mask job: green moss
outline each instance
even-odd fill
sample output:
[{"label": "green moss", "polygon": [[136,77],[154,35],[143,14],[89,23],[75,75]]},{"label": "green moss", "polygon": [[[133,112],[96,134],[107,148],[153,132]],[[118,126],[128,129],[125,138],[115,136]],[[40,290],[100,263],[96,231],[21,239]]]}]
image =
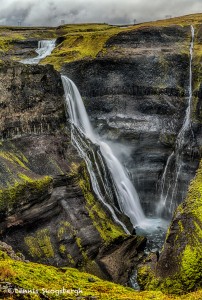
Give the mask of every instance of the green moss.
[{"label": "green moss", "polygon": [[48,229],[46,229],[48,228],[37,231],[34,235],[35,236],[28,236],[24,238],[25,243],[29,249],[29,251],[30,255],[34,258],[39,258],[43,257],[48,258],[54,257],[54,253],[53,248],[51,242],[50,233]]},{"label": "green moss", "polygon": [[60,227],[58,230],[57,236],[59,240],[62,240],[65,233],[65,227]]},{"label": "green moss", "polygon": [[90,179],[85,165],[84,164],[78,169],[79,185],[81,188],[86,201],[86,206],[87,210],[95,228],[97,229],[100,234],[101,238],[106,242],[104,243],[109,243],[114,239],[120,236],[124,236],[124,230],[117,225],[116,225],[106,213],[99,202],[96,200],[92,192],[91,184],[90,183]]},{"label": "green moss", "polygon": [[111,36],[115,35],[120,32],[126,30],[117,27],[97,25],[98,26],[91,26],[91,29],[84,27],[79,30],[77,27],[72,27],[70,31],[64,36],[65,40],[61,44],[56,47],[50,56],[43,60],[43,64],[53,64],[56,69],[60,69],[62,64],[82,59],[89,58],[93,59],[102,51],[106,50],[104,46],[106,42]]},{"label": "green moss", "polygon": [[196,288],[196,284],[198,283],[198,287],[200,287],[202,280],[201,282],[202,266],[202,255],[199,254],[200,249],[195,247],[190,246],[192,245],[187,245],[183,253],[181,265],[181,274],[183,285],[186,286],[186,290],[192,290]]},{"label": "green moss", "polygon": [[24,39],[23,35],[16,31],[11,31],[7,29],[1,30],[1,27],[0,29],[0,53],[3,52],[3,53],[7,52],[13,48],[13,41],[18,40],[22,40]]},{"label": "green moss", "polygon": [[[78,234],[77,230],[75,230],[69,222],[65,221],[61,221],[60,223],[60,227],[58,228],[57,235],[59,241],[63,241],[63,240],[67,234],[68,235],[71,236],[75,241],[76,244],[83,258],[83,260],[80,266],[81,267],[85,265],[89,260],[88,256],[87,256],[86,252],[83,247],[82,244],[81,238],[76,234]],[[72,257],[68,252],[68,250],[69,249],[65,248],[65,252],[67,253],[67,257],[70,263],[74,265],[75,262],[74,261]]]},{"label": "green moss", "polygon": [[16,164],[27,170],[30,169],[24,164],[27,163],[28,163],[28,161],[24,155],[20,153],[21,154],[5,151],[0,151],[0,157],[13,163],[14,164]]},{"label": "green moss", "polygon": [[73,33],[91,32],[96,32],[110,29],[114,28],[114,26],[106,24],[100,23],[82,23],[78,24],[66,24],[57,28],[57,34],[61,36],[62,35]]},{"label": "green moss", "polygon": [[138,273],[138,278],[137,276],[139,286],[140,286],[142,290],[143,288],[143,290],[147,288],[148,282],[150,282],[150,281],[154,276],[154,274],[152,274],[151,268],[150,268],[146,265],[139,268]]},{"label": "green moss", "polygon": [[67,256],[68,259],[70,264],[75,265],[75,262],[72,256],[68,253]]},{"label": "green moss", "polygon": [[77,236],[75,237],[76,243],[79,249],[81,254],[82,254],[83,259],[82,264],[80,267],[84,265],[86,265],[86,263],[90,260],[87,255],[87,254],[82,245],[81,238],[80,238]]},{"label": "green moss", "polygon": [[182,233],[184,229],[182,222],[183,221],[179,221],[178,224],[180,232]]},{"label": "green moss", "polygon": [[[0,280],[6,281],[16,285],[22,288],[31,290],[34,289],[40,293],[33,296],[31,295],[29,299],[33,299],[37,300],[42,299],[43,290],[61,290],[63,287],[67,290],[72,290],[71,294],[51,293],[45,295],[51,300],[56,299],[76,300],[78,295],[85,297],[95,297],[101,300],[120,300],[125,299],[129,300],[133,299],[138,300],[149,300],[153,299],[158,300],[192,300],[190,299],[200,300],[202,296],[202,291],[178,297],[174,297],[165,295],[160,292],[147,291],[143,292],[137,292],[129,288],[127,288],[117,284],[102,280],[95,276],[70,268],[58,268],[29,262],[27,263],[12,260],[7,255],[3,255],[3,251],[0,251]],[[15,295],[9,295],[10,300],[14,299]],[[21,295],[21,299],[26,299],[26,296]],[[88,280],[93,278],[93,282]]]},{"label": "green moss", "polygon": [[27,191],[29,191],[36,194],[41,194],[44,190],[48,189],[52,181],[52,177],[48,176],[41,177],[40,179],[33,179],[24,174],[18,174],[19,178],[20,178],[19,182],[17,182],[9,187],[0,190],[0,211],[4,211],[4,212],[13,210],[16,207],[21,203],[24,203],[29,201],[29,197],[26,196]]},{"label": "green moss", "polygon": [[75,266],[75,262],[71,254],[69,253],[68,252],[67,246],[63,244],[62,243],[59,247],[59,250],[62,255],[67,257],[68,261],[70,266]]},{"label": "green moss", "polygon": [[[162,27],[166,27],[175,25],[186,26],[194,25],[195,27],[199,24],[202,24],[202,14],[194,14],[196,15],[191,15],[152,22],[148,22],[141,24],[134,25],[126,28],[111,26],[104,24],[87,24],[67,25],[59,27],[56,32],[60,35],[64,37],[64,41],[56,47],[50,56],[46,58],[43,62],[45,64],[49,63],[54,65],[56,69],[60,70],[62,64],[82,59],[90,58],[93,59],[100,53],[106,54],[110,50],[105,47],[106,41],[111,37],[121,32],[125,31],[138,30],[147,27],[154,27],[158,26]],[[161,61],[166,70],[168,66],[166,61]],[[111,52],[118,51],[118,48],[111,47]],[[187,37],[187,43],[189,38]],[[188,51],[187,49],[186,53],[187,55]]]},{"label": "green moss", "polygon": [[69,222],[65,221],[61,221],[57,231],[57,237],[59,241],[61,241],[66,237],[64,236],[69,235],[73,237],[76,236],[76,232],[75,230]]}]

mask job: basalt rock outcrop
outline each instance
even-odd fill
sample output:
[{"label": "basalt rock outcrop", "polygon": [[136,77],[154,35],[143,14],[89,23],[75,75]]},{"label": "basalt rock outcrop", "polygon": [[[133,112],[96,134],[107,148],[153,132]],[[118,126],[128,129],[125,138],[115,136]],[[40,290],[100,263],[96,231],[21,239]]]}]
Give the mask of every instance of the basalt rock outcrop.
[{"label": "basalt rock outcrop", "polygon": [[[103,278],[123,283],[127,283],[129,274],[139,258],[143,255],[143,250],[145,243],[145,238],[134,236],[126,235],[122,229],[114,223],[108,210],[97,201],[93,192],[84,162],[80,158],[71,143],[70,128],[65,111],[64,94],[60,74],[54,70],[52,66],[27,66],[15,63],[2,63],[0,67],[1,84],[0,89],[1,94],[0,131],[1,136],[0,153],[0,240],[12,246],[15,252],[23,254],[27,260],[58,266],[65,266],[76,267],[98,275]],[[110,253],[106,254],[106,247],[110,247]],[[116,260],[115,266],[111,262],[112,258]]]},{"label": "basalt rock outcrop", "polygon": [[[155,215],[156,205],[160,198],[160,182],[168,157],[175,148],[176,139],[184,121],[188,98],[189,88],[189,49],[191,38],[190,26],[151,27],[144,27],[117,34],[108,40],[103,51],[99,53],[96,59],[73,62],[63,66],[63,73],[70,77],[77,85],[84,99],[86,107],[94,126],[102,137],[111,142],[115,152],[117,148],[121,160],[127,168],[136,187],[144,209],[147,215]],[[186,138],[186,144],[183,151],[183,165],[179,179],[178,191],[175,196],[176,203],[181,203],[185,196],[190,181],[194,175],[199,163],[202,130],[199,118],[200,112],[200,88],[194,84],[195,88],[192,107],[192,127],[193,135]],[[196,63],[193,67],[194,83],[198,80],[198,67]],[[172,164],[168,173],[167,186],[172,177],[174,165]]]}]

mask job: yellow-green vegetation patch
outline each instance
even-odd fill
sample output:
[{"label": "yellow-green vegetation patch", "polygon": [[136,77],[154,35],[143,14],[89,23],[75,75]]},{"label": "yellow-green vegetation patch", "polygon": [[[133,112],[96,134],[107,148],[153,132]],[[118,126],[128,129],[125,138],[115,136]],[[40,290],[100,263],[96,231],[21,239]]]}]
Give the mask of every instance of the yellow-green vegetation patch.
[{"label": "yellow-green vegetation patch", "polygon": [[60,26],[56,29],[57,35],[63,35],[71,33],[82,32],[93,32],[107,30],[115,27],[116,26],[106,24],[104,23],[82,23],[78,24],[67,24]]},{"label": "yellow-green vegetation patch", "polygon": [[0,145],[0,156],[1,172],[0,176],[1,182],[1,188],[4,187],[10,188],[11,186],[17,184],[15,183],[23,180],[19,179],[19,175],[18,177],[19,172],[22,173],[26,173],[30,174],[29,165],[28,159],[25,156],[19,149],[16,149],[12,143],[3,143],[3,141]]},{"label": "yellow-green vegetation patch", "polygon": [[195,179],[191,182],[188,194],[186,201],[186,213],[192,213],[195,218],[196,218],[198,222],[202,222],[202,160],[196,175]]},{"label": "yellow-green vegetation patch", "polygon": [[57,233],[57,237],[59,241],[64,239],[64,238],[66,234],[66,233],[73,234],[74,234],[73,228],[72,227],[70,223],[66,221],[61,221],[60,223],[60,227],[58,229]]},{"label": "yellow-green vegetation patch", "polygon": [[14,164],[16,164],[27,170],[30,169],[24,164],[27,163],[28,163],[28,161],[25,156],[21,153],[15,153],[8,151],[10,152],[6,151],[0,151],[0,157],[2,157],[2,158],[11,162]]},{"label": "yellow-green vegetation patch", "polygon": [[85,265],[89,260],[89,259],[86,252],[83,248],[81,238],[77,236],[75,239],[77,245],[83,258],[82,266],[83,265]]},{"label": "yellow-green vegetation patch", "polygon": [[82,59],[88,58],[92,59],[96,57],[98,53],[104,50],[104,47],[107,40],[114,35],[115,35],[122,31],[127,30],[122,28],[105,25],[85,25],[79,26],[70,26],[65,28],[65,32],[69,32],[64,35],[64,41],[59,45],[55,48],[51,55],[43,60],[42,64],[53,64],[58,71],[62,65],[62,64]]},{"label": "yellow-green vegetation patch", "polygon": [[123,27],[112,26],[105,24],[87,24],[67,25],[59,27],[56,31],[58,35],[62,35],[64,39],[62,43],[55,48],[51,55],[43,60],[43,65],[48,63],[53,64],[58,71],[64,63],[68,63],[70,62],[88,58],[89,59],[93,59],[101,52],[105,53],[106,50],[105,45],[108,39],[117,34],[124,31],[138,30],[147,27],[167,27],[175,25],[182,26],[187,26],[194,25],[195,27],[202,24],[202,14],[195,14],[186,16],[156,21],[151,22],[147,22],[140,24]]},{"label": "yellow-green vegetation patch", "polygon": [[[70,235],[74,240],[75,238],[75,242],[83,258],[82,266],[83,265],[90,261],[89,260],[85,250],[83,248],[81,238],[80,238],[77,236],[78,232],[69,222],[65,221],[61,221],[57,233],[57,237],[59,241],[65,240],[64,239],[66,235]],[[67,257],[70,263],[73,264],[75,263],[67,248],[63,245],[62,244],[60,249],[59,249],[62,254],[66,253],[67,255]]]},{"label": "yellow-green vegetation patch", "polygon": [[6,30],[2,32],[1,31],[0,29],[0,52],[6,52],[12,49],[13,45],[12,47],[12,42],[15,40],[22,40],[24,39],[23,35],[20,34],[16,32],[17,33],[13,32],[8,31],[10,30]]},{"label": "yellow-green vegetation patch", "polygon": [[48,189],[52,181],[52,177],[48,176],[45,176],[38,179],[33,179],[24,174],[18,174],[19,178],[19,181],[8,187],[0,190],[0,211],[2,211],[6,212],[11,211],[21,203],[25,203],[29,201],[28,196],[26,196],[27,191],[28,191],[39,194],[45,190]]},{"label": "yellow-green vegetation patch", "polygon": [[195,178],[191,183],[186,201],[186,206],[183,206],[185,216],[193,218],[191,228],[188,228],[187,236],[187,244],[182,254],[181,269],[181,275],[183,283],[187,290],[192,290],[202,285],[202,251],[201,247],[202,243],[202,160]]},{"label": "yellow-green vegetation patch", "polygon": [[[88,296],[95,297],[100,300],[123,300],[121,299],[130,300],[152,300],[150,299],[159,300],[178,300],[182,299],[187,300],[200,300],[202,296],[202,291],[200,291],[190,294],[178,297],[165,295],[160,292],[147,291],[143,292],[138,292],[126,287],[106,281],[104,281],[95,276],[70,268],[58,268],[29,262],[27,263],[19,261],[15,261],[8,257],[4,252],[0,251],[0,281],[9,282],[21,288],[32,291],[34,290],[38,292],[38,294],[31,294],[29,299],[33,299],[37,300],[42,298],[42,294],[51,299],[61,299],[72,300],[77,299],[77,296],[86,297]],[[14,299],[15,295],[10,295],[10,300]],[[21,295],[21,299],[26,299],[26,296]]]},{"label": "yellow-green vegetation patch", "polygon": [[44,257],[49,258],[54,257],[54,252],[51,241],[49,229],[47,227],[46,229],[38,230],[33,236],[29,236],[25,237],[25,243],[29,249],[29,251],[30,255],[34,258],[39,258]]},{"label": "yellow-green vegetation patch", "polygon": [[[109,243],[116,238],[120,236],[124,236],[125,234],[122,228],[115,224],[114,223],[106,213],[99,202],[95,198],[92,192],[92,188],[90,183],[90,179],[86,168],[86,165],[83,163],[84,164],[80,165],[77,171],[78,173],[77,175],[79,179],[79,185],[81,188],[86,201],[86,206],[87,210],[95,228],[97,229],[100,234],[101,238],[107,243]],[[73,167],[75,173],[75,164]]]}]

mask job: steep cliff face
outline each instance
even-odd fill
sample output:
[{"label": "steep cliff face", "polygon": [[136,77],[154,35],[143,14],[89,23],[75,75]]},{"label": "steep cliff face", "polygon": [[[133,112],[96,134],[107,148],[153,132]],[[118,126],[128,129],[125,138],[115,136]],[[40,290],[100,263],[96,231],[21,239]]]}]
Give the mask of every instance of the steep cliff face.
[{"label": "steep cliff face", "polygon": [[[110,38],[107,42],[104,49],[95,60],[86,60],[70,63],[63,67],[63,72],[77,84],[85,101],[86,107],[94,125],[102,137],[114,143],[114,151],[122,145],[122,151],[120,158],[130,172],[144,208],[147,214],[155,214],[156,204],[160,197],[160,180],[164,171],[168,157],[174,151],[176,138],[183,124],[188,100],[189,80],[189,49],[191,38],[190,26],[180,27],[182,26],[154,27],[144,27],[120,33]],[[195,100],[192,107],[192,125],[194,137],[186,137],[186,142],[190,145],[183,150],[183,166],[179,179],[179,188],[175,198],[179,204],[185,196],[189,182],[194,175],[198,165],[201,142],[201,125],[197,119],[200,103],[196,88],[195,95]],[[167,187],[173,176],[174,160],[167,175]]]},{"label": "steep cliff face", "polygon": [[63,89],[61,81],[58,73],[54,72],[51,66],[47,66],[45,70],[39,66],[34,67],[32,66],[25,66],[21,64],[14,64],[11,66],[7,63],[0,65],[0,70],[1,84],[0,88],[1,96],[1,103],[0,137],[4,139],[7,138],[17,137],[34,133],[39,134],[52,132],[60,129],[60,126],[64,126],[66,122],[66,117],[64,112]]},{"label": "steep cliff face", "polygon": [[[65,113],[63,89],[59,73],[50,66],[25,66],[21,64],[0,64],[1,90],[1,109],[0,126],[1,130],[0,159],[1,170],[0,175],[0,213],[1,217],[0,226],[0,239],[12,246],[16,252],[22,252],[27,259],[52,265],[78,267],[103,277],[117,282],[126,283],[130,272],[134,265],[134,258],[140,256],[145,244],[145,238],[125,235],[122,229],[116,225],[107,209],[97,202],[93,193],[85,165],[71,144],[70,129]],[[117,260],[116,267],[111,263],[111,257]],[[110,247],[110,255],[108,252],[106,247]]]}]

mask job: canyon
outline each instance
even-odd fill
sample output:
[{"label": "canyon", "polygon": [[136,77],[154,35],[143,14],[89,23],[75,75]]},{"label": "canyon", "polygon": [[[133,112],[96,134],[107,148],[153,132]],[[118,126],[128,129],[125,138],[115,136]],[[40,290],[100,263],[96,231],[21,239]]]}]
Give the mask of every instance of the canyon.
[{"label": "canyon", "polygon": [[[201,207],[201,169],[200,164],[202,140],[200,51],[201,43],[202,17],[197,15],[172,20],[134,26],[122,29],[99,25],[95,28],[70,28],[62,26],[56,29],[22,29],[23,39],[14,37],[9,47],[0,52],[1,101],[0,125],[1,143],[0,158],[1,164],[0,189],[0,240],[12,246],[16,253],[20,252],[29,260],[59,267],[74,267],[108,280],[123,284],[128,284],[132,271],[138,268],[138,282],[141,289],[180,293],[187,291],[193,291],[201,287],[201,253],[200,249]],[[109,209],[98,200],[85,163],[71,143],[71,124],[68,111],[65,106],[64,92],[60,73],[73,81],[79,89],[91,123],[97,135],[109,144],[115,155],[127,171],[128,176],[136,189],[145,215],[149,218],[161,218],[171,224],[166,236],[164,246],[158,261],[154,249],[148,256],[144,251],[147,242],[144,234],[136,235],[130,220],[118,207],[116,196],[111,204],[118,211],[117,216],[127,229],[127,235],[122,226],[115,221]],[[14,60],[33,59],[39,40],[55,38],[56,47],[51,54],[38,65],[26,65]],[[190,97],[191,101],[190,125],[184,134],[181,152],[181,166],[175,189],[175,173],[177,166],[177,140],[184,123]],[[101,35],[105,37],[102,47],[99,46],[95,57],[87,55],[81,58],[83,44],[87,38]],[[167,194],[165,207],[158,211],[162,190],[162,182]],[[190,47],[193,41],[193,61],[190,60]],[[190,275],[189,268],[197,265],[196,272]],[[187,261],[190,251],[194,253],[192,262]],[[191,29],[191,24],[195,30],[194,38]],[[192,79],[190,83],[190,62]],[[170,282],[174,283],[171,291]],[[0,29],[7,32],[11,29]],[[190,227],[192,232],[189,238]],[[190,96],[190,84],[192,88]]]}]

